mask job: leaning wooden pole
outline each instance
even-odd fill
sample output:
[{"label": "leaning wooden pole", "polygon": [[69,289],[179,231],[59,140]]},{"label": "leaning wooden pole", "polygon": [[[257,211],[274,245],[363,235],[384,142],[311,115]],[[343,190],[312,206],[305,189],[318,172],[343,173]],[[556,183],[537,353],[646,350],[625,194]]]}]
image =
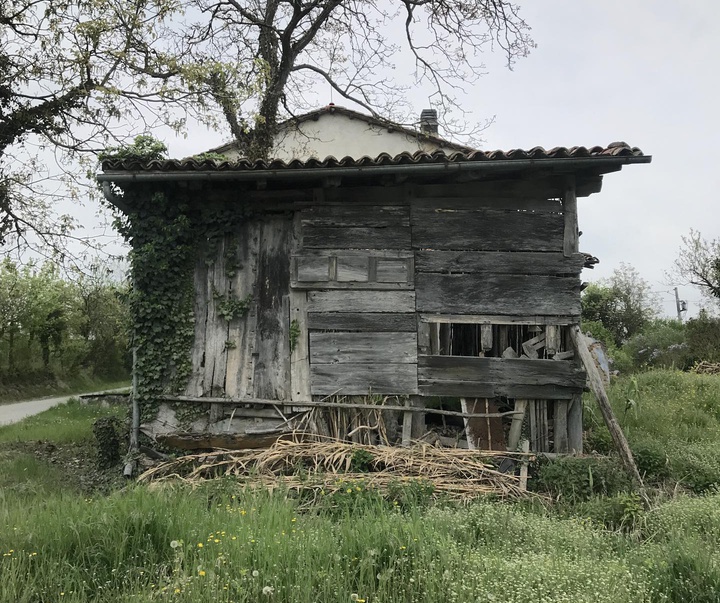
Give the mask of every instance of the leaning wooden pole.
[{"label": "leaning wooden pole", "polygon": [[606,425],[628,473],[644,496],[644,486],[626,438],[613,412],[598,369],[588,347],[584,336],[578,325],[571,327],[572,340],[575,347],[587,372],[590,386],[596,398]]}]

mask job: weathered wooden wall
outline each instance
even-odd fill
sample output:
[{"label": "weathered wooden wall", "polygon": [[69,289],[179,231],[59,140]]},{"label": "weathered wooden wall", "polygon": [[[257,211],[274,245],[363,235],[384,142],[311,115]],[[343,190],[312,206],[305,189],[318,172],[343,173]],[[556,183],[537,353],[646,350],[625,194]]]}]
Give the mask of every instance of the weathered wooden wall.
[{"label": "weathered wooden wall", "polygon": [[[577,445],[578,398],[586,379],[563,344],[561,326],[578,323],[580,310],[580,272],[586,259],[578,252],[574,190],[530,180],[516,183],[342,187],[315,190],[312,202],[284,200],[278,192],[268,193],[268,203],[214,250],[212,259],[199,258],[195,271],[195,342],[192,358],[192,373],[185,394],[196,397],[212,395],[303,402],[315,396],[391,395],[448,396],[477,399],[518,401],[516,408],[527,409],[541,451],[550,415],[554,418],[560,448]],[[223,298],[245,299],[253,297],[248,315],[228,321],[218,315]],[[508,337],[534,337],[527,329],[537,327],[543,338],[536,346]],[[463,348],[453,340],[468,336],[476,338]],[[513,437],[520,436],[516,418]],[[478,325],[474,332],[462,325]],[[496,441],[499,418],[494,426]]]}]

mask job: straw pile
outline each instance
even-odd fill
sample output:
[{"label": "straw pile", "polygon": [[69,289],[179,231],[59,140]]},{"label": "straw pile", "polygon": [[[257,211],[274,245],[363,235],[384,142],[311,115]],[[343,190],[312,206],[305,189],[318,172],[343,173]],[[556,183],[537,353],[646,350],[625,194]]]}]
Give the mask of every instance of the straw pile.
[{"label": "straw pile", "polygon": [[[432,484],[436,495],[443,495],[455,500],[465,500],[490,494],[506,497],[523,497],[529,494],[520,487],[520,478],[512,473],[503,473],[496,468],[504,458],[518,463],[527,462],[530,456],[517,453],[478,451],[433,447],[421,441],[408,448],[363,445],[338,442],[302,442],[289,439],[281,440],[268,449],[228,451],[188,455],[163,463],[144,472],[138,479],[142,482],[176,479],[191,481],[227,476],[233,476],[252,485],[268,487],[283,486],[290,490],[322,489],[327,493],[332,493],[354,482],[361,482],[364,486],[384,491],[389,484],[412,480],[422,480]],[[358,458],[362,464],[362,472],[358,472]]]}]

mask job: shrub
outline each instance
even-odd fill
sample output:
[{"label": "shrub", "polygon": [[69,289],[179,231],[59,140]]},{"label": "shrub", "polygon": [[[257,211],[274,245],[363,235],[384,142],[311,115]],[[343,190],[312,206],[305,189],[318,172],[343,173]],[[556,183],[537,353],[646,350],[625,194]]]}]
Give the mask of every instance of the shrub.
[{"label": "shrub", "polygon": [[586,501],[580,502],[571,507],[571,514],[587,519],[608,529],[613,530],[632,531],[639,525],[645,514],[642,500],[638,494],[632,493],[619,493],[609,497],[593,497]]},{"label": "shrub", "polygon": [[587,500],[595,496],[612,496],[618,493],[631,491],[631,483],[628,475],[616,459],[605,457],[562,457],[552,461],[540,462],[535,483],[538,489],[548,493],[559,499],[565,500],[572,503]]}]

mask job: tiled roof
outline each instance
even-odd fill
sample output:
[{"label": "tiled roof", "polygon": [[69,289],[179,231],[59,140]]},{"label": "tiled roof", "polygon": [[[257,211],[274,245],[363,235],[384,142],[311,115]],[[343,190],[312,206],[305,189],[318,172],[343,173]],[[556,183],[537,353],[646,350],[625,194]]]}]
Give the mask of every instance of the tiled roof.
[{"label": "tiled roof", "polygon": [[384,153],[374,158],[364,157],[356,159],[349,157],[338,159],[331,156],[321,160],[313,158],[303,161],[297,159],[286,162],[282,160],[262,160],[252,161],[245,159],[232,161],[199,160],[192,158],[177,160],[154,160],[150,161],[128,160],[105,160],[102,165],[103,171],[184,172],[205,171],[238,171],[297,170],[324,168],[331,170],[335,168],[353,168],[433,164],[527,160],[538,160],[624,158],[646,158],[647,162],[651,159],[636,147],[631,147],[623,142],[614,142],[605,147],[600,146],[586,147],[558,147],[548,150],[541,147],[535,147],[529,150],[516,149],[508,151],[476,151],[445,153],[441,151],[427,152],[419,151],[414,153],[404,152],[395,156]]}]

